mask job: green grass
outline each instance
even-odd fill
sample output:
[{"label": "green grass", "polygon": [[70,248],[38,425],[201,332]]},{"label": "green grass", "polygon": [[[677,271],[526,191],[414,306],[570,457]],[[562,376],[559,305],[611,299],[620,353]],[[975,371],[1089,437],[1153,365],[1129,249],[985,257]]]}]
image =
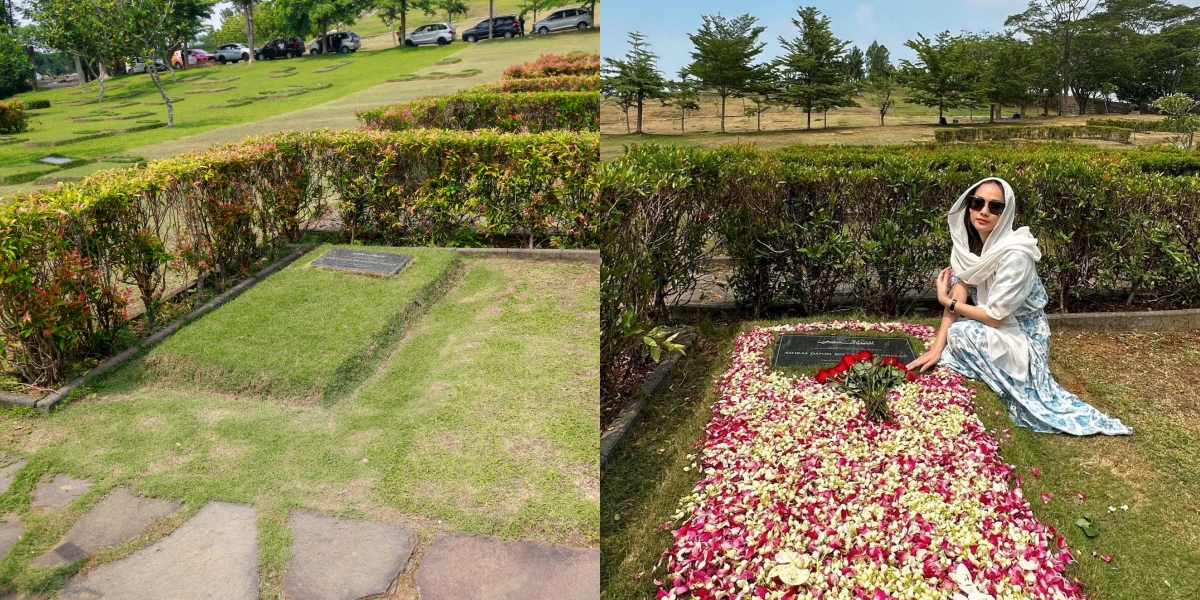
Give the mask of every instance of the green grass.
[{"label": "green grass", "polygon": [[[413,250],[414,261],[393,278],[378,278],[332,271],[306,266],[331,248],[323,245],[257,285],[210,316],[189,325],[155,348],[147,358],[148,374],[182,390],[198,386],[216,391],[313,401],[324,398],[336,391],[339,395],[364,377],[363,371],[399,338],[388,323],[407,311],[423,289],[442,278],[459,256],[451,250]],[[369,346],[377,350],[369,356],[362,355]]]},{"label": "green grass", "polygon": [[[462,282],[432,308],[357,393],[329,407],[265,402],[258,398],[155,385],[146,373],[146,356],[97,381],[51,415],[11,412],[0,416],[0,449],[30,460],[8,494],[0,496],[0,508],[20,514],[31,528],[0,565],[0,587],[31,592],[56,589],[74,571],[122,556],[163,536],[210,500],[247,503],[258,509],[262,597],[280,597],[279,583],[289,557],[288,510],[301,507],[350,518],[384,519],[413,527],[421,545],[442,531],[510,535],[578,545],[595,545],[598,539],[599,488],[597,439],[599,271],[594,265],[467,259]],[[53,544],[102,493],[121,484],[139,494],[185,501],[184,515],[142,538],[52,574],[30,570],[28,562]],[[98,487],[63,512],[45,517],[28,515],[29,491],[40,476],[57,471],[91,479]],[[312,313],[294,313],[285,317],[332,340],[338,321],[311,321]],[[278,339],[278,346],[263,351],[286,354],[311,342],[304,339]],[[197,321],[198,325],[238,306],[232,303]],[[285,269],[248,291],[239,300],[287,273]],[[358,348],[340,348],[343,359]],[[337,296],[320,302],[336,307]],[[268,323],[251,323],[260,332]]]},{"label": "green grass", "polygon": [[[1099,408],[1133,426],[1134,436],[1079,438],[1039,434],[1011,426],[1000,399],[977,381],[977,414],[1002,443],[1001,454],[1025,479],[1023,489],[1038,519],[1066,536],[1078,562],[1068,567],[1066,576],[1082,580],[1092,600],[1189,600],[1200,587],[1200,457],[1200,418],[1194,408],[1200,404],[1200,375],[1193,367],[1200,362],[1200,332],[1170,332],[1139,334],[1056,334],[1052,337],[1051,368],[1059,382]],[[666,389],[647,404],[641,419],[612,458],[603,475],[601,521],[601,580],[604,600],[654,597],[653,566],[673,543],[669,530],[658,527],[671,520],[681,498],[691,492],[700,474],[684,470],[711,416],[713,381],[727,369],[735,336],[749,326],[830,319],[834,317],[765,322],[700,322],[700,341],[679,364]],[[1090,542],[1073,522],[1086,515],[1098,525],[1101,535]],[[937,326],[938,320],[907,318],[911,321]],[[1109,506],[1129,505],[1129,511],[1108,512]],[[1040,500],[1041,492],[1054,494],[1049,504]],[[1113,555],[1112,564],[1090,555]],[[1031,468],[1039,467],[1042,477],[1032,477]]]},{"label": "green grass", "polygon": [[[427,67],[462,48],[449,46],[436,48],[402,48],[342,55],[331,55],[261,62],[249,67],[243,63],[192,69],[180,72],[180,81],[171,84],[169,73],[164,73],[164,88],[170,97],[187,99],[174,106],[175,127],[131,133],[78,142],[57,148],[70,157],[90,158],[119,153],[133,148],[192,135],[218,127],[243,123],[319,104],[382,83],[387,79]],[[165,122],[166,110],[149,74],[120,75],[106,82],[106,90],[119,83],[125,85],[106,93],[105,103],[73,106],[66,103],[73,100],[95,101],[98,96],[99,86],[95,81],[80,87],[24,93],[16,97],[23,99],[51,99],[51,108],[39,111],[30,131],[22,133],[20,137],[36,142],[70,137],[72,131],[82,129],[123,128],[132,121],[112,120],[88,127],[68,119],[95,117],[94,111],[131,101],[137,104],[110,111],[117,117],[153,110],[153,118]],[[280,90],[281,82],[310,89],[320,85],[330,86],[290,97],[265,99],[232,109],[212,110],[209,106],[248,96],[258,96],[262,90]],[[21,144],[0,145],[0,168],[16,166],[44,156],[45,150],[27,149]],[[231,76],[240,77],[230,90],[190,95],[184,92],[206,89],[197,81],[226,79]],[[270,71],[279,69],[281,63],[296,67],[298,74],[285,80],[270,79]],[[349,64],[329,72],[315,74],[311,72],[347,60]]]}]

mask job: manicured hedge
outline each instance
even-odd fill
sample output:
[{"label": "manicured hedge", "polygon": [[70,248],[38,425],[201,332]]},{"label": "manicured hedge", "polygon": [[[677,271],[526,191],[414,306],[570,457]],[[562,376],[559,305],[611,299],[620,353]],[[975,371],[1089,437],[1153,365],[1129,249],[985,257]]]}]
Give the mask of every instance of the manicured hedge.
[{"label": "manicured hedge", "polygon": [[1130,119],[1100,118],[1090,118],[1085,122],[1089,126],[1102,126],[1126,128],[1138,133],[1149,132],[1174,132],[1167,120],[1161,119],[1152,120]]},{"label": "manicured hedge", "polygon": [[569,91],[578,92],[599,90],[599,77],[588,75],[563,75],[556,76],[526,79],[502,79],[498,81],[488,82],[475,87],[476,91],[504,93],[523,92],[558,91]]},{"label": "manicured hedge", "polygon": [[1166,152],[1086,152],[1058,147],[941,152],[928,148],[844,150],[805,146],[772,153],[742,146],[706,150],[634,145],[627,154],[601,167],[602,253],[602,352],[606,361],[621,353],[621,314],[628,311],[654,320],[664,315],[666,291],[684,291],[695,282],[707,257],[726,253],[733,261],[732,287],[740,301],[756,312],[779,304],[796,304],[811,313],[822,311],[835,294],[871,313],[896,312],[904,292],[929,292],[936,273],[948,263],[950,248],[945,215],[954,199],[973,182],[993,174],[1011,182],[1018,199],[1018,225],[1029,225],[1044,252],[1037,269],[1053,301],[1051,310],[1071,310],[1090,297],[1173,298],[1194,306],[1200,299],[1200,223],[1193,214],[1200,201],[1200,178],[1147,172],[1145,158],[1162,163],[1179,154]]},{"label": "manicured hedge", "polygon": [[78,183],[20,195],[0,209],[0,345],[28,382],[43,385],[62,381],[69,366],[89,355],[105,353],[124,324],[123,308],[133,288],[152,317],[164,291],[168,271],[200,277],[200,286],[244,275],[264,252],[296,238],[303,224],[326,214],[335,202],[346,224],[343,235],[352,240],[379,239],[390,244],[493,245],[498,236],[521,236],[527,246],[596,247],[598,232],[597,192],[593,172],[599,160],[599,135],[565,132],[525,135],[473,132],[420,130],[405,132],[356,131],[282,132],[154,162],[145,167],[102,171]]},{"label": "manicured hedge", "polygon": [[953,142],[994,141],[1016,139],[1050,139],[1059,140],[1075,138],[1090,138],[1129,143],[1133,130],[1119,127],[1089,125],[1059,126],[1008,126],[962,127],[935,129],[935,140],[942,143]]},{"label": "manicured hedge", "polygon": [[452,95],[423,98],[406,103],[355,112],[367,128],[395,131],[418,128],[461,129],[465,130],[491,128],[507,132],[539,132],[562,129],[570,130],[599,131],[599,92],[540,92],[494,93],[469,91]]},{"label": "manicured hedge", "polygon": [[31,110],[43,109],[50,108],[51,104],[49,99],[36,99],[35,100],[31,100],[26,103],[27,108]]},{"label": "manicured hedge", "polygon": [[599,53],[592,53],[577,51],[563,55],[543,55],[536,60],[507,68],[502,75],[502,79],[523,79],[540,78],[563,75],[585,75],[598,76],[600,69],[600,60]]},{"label": "manicured hedge", "polygon": [[0,102],[0,133],[16,133],[24,131],[27,127],[29,118],[26,112],[27,106],[20,100],[13,99],[6,102]]}]

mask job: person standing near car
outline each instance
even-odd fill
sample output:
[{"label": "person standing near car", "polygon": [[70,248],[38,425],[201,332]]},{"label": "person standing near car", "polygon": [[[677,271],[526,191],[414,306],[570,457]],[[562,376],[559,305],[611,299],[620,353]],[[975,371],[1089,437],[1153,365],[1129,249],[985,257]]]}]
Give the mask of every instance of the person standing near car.
[{"label": "person standing near car", "polygon": [[520,30],[519,35],[524,37],[525,33],[525,21],[522,15],[518,17],[519,26]]}]

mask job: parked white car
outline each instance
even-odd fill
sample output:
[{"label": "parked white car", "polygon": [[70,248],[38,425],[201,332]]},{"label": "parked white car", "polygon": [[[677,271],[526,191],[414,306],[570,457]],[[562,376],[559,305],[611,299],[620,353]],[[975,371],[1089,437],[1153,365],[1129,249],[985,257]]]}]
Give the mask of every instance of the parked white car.
[{"label": "parked white car", "polygon": [[[143,73],[148,73],[147,64],[139,59],[133,59],[126,61],[126,71],[128,74]],[[154,70],[159,71],[163,70],[166,68],[163,62],[160,58],[156,58],[153,62]]]},{"label": "parked white car", "polygon": [[238,43],[233,43],[219,46],[215,53],[215,60],[220,64],[224,64],[228,62],[236,63],[240,61],[250,61],[251,49],[244,44]]},{"label": "parked white car", "polygon": [[421,26],[415,29],[404,38],[404,44],[407,46],[417,46],[423,44],[430,44],[445,45],[455,41],[456,31],[451,23],[435,23]]},{"label": "parked white car", "polygon": [[539,34],[545,35],[551,32],[573,29],[583,30],[593,26],[593,15],[587,8],[580,8],[564,9],[555,12],[545,19],[535,22],[531,30]]},{"label": "parked white car", "polygon": [[[361,39],[355,31],[341,32],[327,34],[326,39],[327,51],[331,53],[345,53],[356,52],[361,46]],[[310,55],[318,55],[322,52],[321,45],[321,38],[318,37],[311,42],[309,46],[309,51]]]}]

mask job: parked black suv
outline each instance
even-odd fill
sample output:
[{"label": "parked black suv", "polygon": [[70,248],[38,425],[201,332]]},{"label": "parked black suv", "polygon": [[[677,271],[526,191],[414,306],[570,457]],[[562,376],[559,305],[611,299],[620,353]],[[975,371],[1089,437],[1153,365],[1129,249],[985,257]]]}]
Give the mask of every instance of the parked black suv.
[{"label": "parked black suv", "polygon": [[255,56],[256,60],[280,58],[290,58],[303,55],[305,47],[302,39],[297,37],[284,38],[280,37],[271,40],[255,51]]},{"label": "parked black suv", "polygon": [[[515,36],[523,35],[522,24],[516,15],[511,14],[494,17],[493,33],[495,37],[511,38]],[[462,34],[462,39],[471,44],[477,40],[489,38],[489,21],[486,19]]]}]

